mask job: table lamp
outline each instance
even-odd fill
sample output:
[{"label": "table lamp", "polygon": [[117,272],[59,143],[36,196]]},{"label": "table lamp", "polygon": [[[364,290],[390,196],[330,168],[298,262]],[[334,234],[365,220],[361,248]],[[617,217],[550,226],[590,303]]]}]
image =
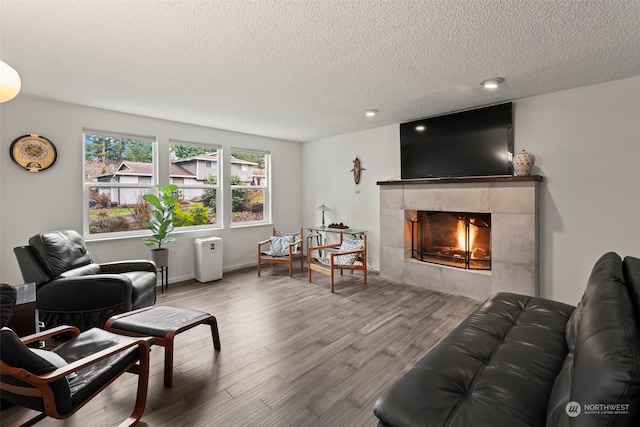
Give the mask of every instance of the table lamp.
[{"label": "table lamp", "polygon": [[318,209],[322,211],[322,227],[325,227],[325,211],[331,210],[323,203],[322,205],[317,208]]}]

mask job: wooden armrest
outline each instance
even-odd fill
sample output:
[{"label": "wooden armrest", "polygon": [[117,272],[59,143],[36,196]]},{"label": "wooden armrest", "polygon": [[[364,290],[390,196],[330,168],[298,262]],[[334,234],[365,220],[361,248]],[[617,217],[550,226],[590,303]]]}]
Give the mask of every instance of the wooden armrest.
[{"label": "wooden armrest", "polygon": [[359,249],[355,250],[340,252],[335,252],[330,254],[331,258],[338,256],[352,254],[362,253],[364,249]]},{"label": "wooden armrest", "polygon": [[146,339],[140,338],[131,342],[118,344],[107,348],[90,356],[78,360],[48,373],[36,376],[32,375],[32,378],[35,377],[39,378],[44,383],[52,382],[106,358],[121,352],[131,347],[136,346],[140,346],[140,357],[149,353],[149,345]]},{"label": "wooden armrest", "polygon": [[259,247],[263,245],[271,242],[271,239],[266,239],[268,240],[265,240],[258,242],[258,245]]},{"label": "wooden armrest", "polygon": [[336,244],[331,244],[320,246],[309,247],[308,249],[309,251],[322,249],[337,248],[341,246],[342,245],[338,243]]},{"label": "wooden armrest", "polygon": [[63,325],[37,333],[25,336],[20,338],[20,339],[25,345],[57,335],[64,333],[70,333],[74,336],[78,336],[80,334],[80,330],[76,327]]}]

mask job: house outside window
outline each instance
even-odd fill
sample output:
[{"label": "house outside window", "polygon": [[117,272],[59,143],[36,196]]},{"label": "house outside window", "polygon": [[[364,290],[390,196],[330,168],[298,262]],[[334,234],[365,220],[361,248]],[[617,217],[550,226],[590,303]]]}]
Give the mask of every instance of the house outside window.
[{"label": "house outside window", "polygon": [[83,134],[83,163],[84,189],[83,193],[85,210],[84,219],[84,236],[96,236],[114,233],[132,233],[145,231],[142,221],[148,218],[147,204],[142,199],[142,195],[154,191],[154,187],[157,182],[156,166],[156,142],[155,137],[129,135],[84,129]]},{"label": "house outside window", "polygon": [[180,227],[219,224],[220,201],[219,180],[219,163],[220,147],[199,145],[192,143],[176,141],[170,141],[171,148],[169,170],[170,182],[179,186],[179,203],[173,213],[174,227]]},{"label": "house outside window", "polygon": [[232,149],[230,160],[230,176],[232,196],[232,225],[238,225],[254,223],[270,222],[270,187],[268,174],[270,163],[270,153],[238,149]]}]

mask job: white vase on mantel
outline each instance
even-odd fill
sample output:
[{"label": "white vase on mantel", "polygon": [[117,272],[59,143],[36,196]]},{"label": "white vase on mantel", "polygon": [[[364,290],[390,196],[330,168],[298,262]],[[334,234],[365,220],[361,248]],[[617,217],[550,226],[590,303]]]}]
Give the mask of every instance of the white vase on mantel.
[{"label": "white vase on mantel", "polygon": [[515,176],[521,176],[530,175],[535,162],[535,157],[534,155],[523,150],[522,152],[515,155],[513,159],[513,170]]}]

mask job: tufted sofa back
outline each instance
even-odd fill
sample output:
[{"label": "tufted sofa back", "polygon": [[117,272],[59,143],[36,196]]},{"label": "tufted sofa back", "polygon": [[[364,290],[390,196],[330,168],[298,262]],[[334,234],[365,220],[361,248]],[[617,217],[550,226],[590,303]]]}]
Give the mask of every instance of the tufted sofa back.
[{"label": "tufted sofa back", "polygon": [[[624,269],[622,259],[616,253],[607,253],[598,260],[593,269],[583,296],[566,325],[565,336],[569,350],[551,393],[547,413],[547,426],[570,426],[573,418],[582,426],[640,426],[640,323],[637,309],[638,299],[637,289],[639,285],[637,276],[640,272],[640,260],[627,257]],[[627,281],[623,270],[628,270],[630,276]],[[636,299],[635,308],[632,297]]]}]

